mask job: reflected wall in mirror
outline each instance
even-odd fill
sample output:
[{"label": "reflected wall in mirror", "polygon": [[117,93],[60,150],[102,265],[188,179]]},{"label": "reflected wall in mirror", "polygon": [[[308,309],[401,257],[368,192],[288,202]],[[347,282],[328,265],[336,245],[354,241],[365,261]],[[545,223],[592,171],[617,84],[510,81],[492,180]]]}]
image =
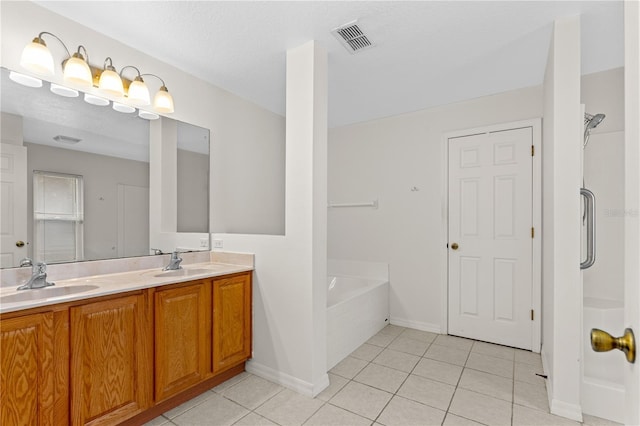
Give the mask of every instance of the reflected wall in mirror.
[{"label": "reflected wall in mirror", "polygon": [[[136,113],[122,113],[114,110],[111,105],[95,105],[101,102],[79,93],[77,97],[66,97],[52,93],[49,82],[44,82],[42,87],[25,87],[9,79],[9,71],[3,68],[1,72],[1,88],[2,136],[0,153],[2,168],[0,200],[2,249],[0,255],[2,268],[18,266],[21,259],[27,257],[50,263],[117,258],[154,254],[150,246],[149,206],[150,170],[149,158],[150,122],[138,117]],[[177,164],[178,199],[172,201],[182,220],[176,231],[208,233],[209,217],[209,130],[177,121],[178,133]],[[168,247],[157,247],[166,252],[176,247]],[[161,116],[161,120],[173,120]]]}]

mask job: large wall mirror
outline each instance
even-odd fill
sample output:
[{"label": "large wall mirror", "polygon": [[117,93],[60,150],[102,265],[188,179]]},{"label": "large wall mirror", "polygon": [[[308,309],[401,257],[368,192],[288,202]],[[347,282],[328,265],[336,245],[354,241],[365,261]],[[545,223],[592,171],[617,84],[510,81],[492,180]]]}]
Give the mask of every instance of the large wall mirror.
[{"label": "large wall mirror", "polygon": [[[26,87],[9,79],[9,70],[1,68],[2,151],[2,184],[0,197],[2,238],[1,264],[3,268],[17,266],[22,258],[29,257],[35,260],[55,263],[139,256],[169,251],[174,247],[152,247],[150,232],[150,200],[150,121],[139,117],[137,113],[125,113],[114,110],[112,103],[81,93],[74,97],[66,88],[54,87],[58,94],[52,92],[50,83],[44,81],[41,87]],[[176,233],[202,233],[197,246],[186,248],[208,250],[209,212],[209,130],[181,122],[174,123],[177,130],[176,169],[177,199],[172,201],[176,211]],[[166,117],[159,117],[159,121],[175,122]]]}]

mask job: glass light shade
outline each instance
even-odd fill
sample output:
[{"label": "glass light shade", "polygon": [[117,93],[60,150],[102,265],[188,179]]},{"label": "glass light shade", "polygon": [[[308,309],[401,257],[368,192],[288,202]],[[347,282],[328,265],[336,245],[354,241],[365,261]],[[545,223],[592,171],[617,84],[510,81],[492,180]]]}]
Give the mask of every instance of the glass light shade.
[{"label": "glass light shade", "polygon": [[103,93],[114,97],[119,98],[124,96],[124,90],[122,81],[119,75],[114,70],[105,69],[101,74],[99,81],[99,90]]},{"label": "glass light shade", "polygon": [[77,97],[79,96],[79,92],[73,89],[53,83],[51,83],[50,88],[51,92],[64,97]]},{"label": "glass light shade", "polygon": [[145,106],[150,104],[150,96],[149,91],[146,85],[143,81],[139,80],[134,80],[130,85],[128,91],[128,99],[131,104],[138,106]]},{"label": "glass light shade", "polygon": [[154,108],[157,112],[164,113],[174,113],[174,103],[172,97],[168,92],[167,88],[163,85],[156,94],[154,98]]},{"label": "glass light shade", "polygon": [[26,75],[18,73],[12,70],[9,75],[10,79],[15,82],[28,87],[42,87],[42,80]]},{"label": "glass light shade", "polygon": [[138,116],[141,118],[149,120],[155,120],[159,118],[159,115],[156,114],[148,111],[140,110]]},{"label": "glass light shade", "polygon": [[123,113],[130,113],[135,112],[135,108],[132,107],[128,105],[122,104],[117,102],[113,102],[113,104],[112,108],[117,111]]},{"label": "glass light shade", "polygon": [[91,71],[87,63],[81,55],[76,54],[67,60],[64,66],[64,81],[71,84],[79,86],[92,86],[93,79]]},{"label": "glass light shade", "polygon": [[27,44],[23,50],[21,57],[20,64],[23,68],[40,75],[54,75],[54,62],[51,53],[42,40],[37,37],[32,43]]},{"label": "glass light shade", "polygon": [[84,101],[90,104],[100,106],[105,106],[109,105],[110,101],[104,98],[100,97],[88,93],[84,93]]}]

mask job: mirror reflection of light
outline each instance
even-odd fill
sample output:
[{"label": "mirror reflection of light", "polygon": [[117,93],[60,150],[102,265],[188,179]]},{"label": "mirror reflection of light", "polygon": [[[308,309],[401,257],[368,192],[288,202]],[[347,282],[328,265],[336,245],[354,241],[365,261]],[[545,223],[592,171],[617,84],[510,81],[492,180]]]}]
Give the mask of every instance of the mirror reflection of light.
[{"label": "mirror reflection of light", "polygon": [[117,111],[123,113],[131,113],[135,112],[136,109],[128,105],[122,104],[114,101],[113,104],[112,108]]},{"label": "mirror reflection of light", "polygon": [[55,94],[65,97],[78,97],[80,93],[76,90],[63,86],[55,84],[56,83],[51,83],[50,90]]},{"label": "mirror reflection of light", "polygon": [[149,120],[154,120],[159,118],[159,116],[157,114],[150,112],[142,110],[139,110],[139,112],[138,116],[141,118]]},{"label": "mirror reflection of light", "polygon": [[84,93],[84,101],[90,104],[100,106],[106,106],[110,103],[107,99],[100,97],[88,93]]},{"label": "mirror reflection of light", "polygon": [[19,84],[29,87],[42,87],[42,80],[37,78],[11,71],[8,77],[13,81]]}]

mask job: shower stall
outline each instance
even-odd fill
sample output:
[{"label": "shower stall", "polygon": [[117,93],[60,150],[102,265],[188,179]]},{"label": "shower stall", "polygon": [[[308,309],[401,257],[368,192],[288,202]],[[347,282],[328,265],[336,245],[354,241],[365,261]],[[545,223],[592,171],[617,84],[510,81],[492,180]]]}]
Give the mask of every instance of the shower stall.
[{"label": "shower stall", "polygon": [[581,191],[583,202],[582,229],[582,260],[580,266],[583,271],[583,306],[582,333],[583,351],[581,395],[583,413],[616,421],[623,422],[625,391],[622,364],[617,353],[596,353],[591,349],[589,336],[591,328],[600,328],[606,330],[624,330],[623,287],[624,249],[620,242],[624,240],[624,160],[623,153],[624,131],[594,131],[605,119],[605,114],[584,114],[583,151],[583,187]]}]

